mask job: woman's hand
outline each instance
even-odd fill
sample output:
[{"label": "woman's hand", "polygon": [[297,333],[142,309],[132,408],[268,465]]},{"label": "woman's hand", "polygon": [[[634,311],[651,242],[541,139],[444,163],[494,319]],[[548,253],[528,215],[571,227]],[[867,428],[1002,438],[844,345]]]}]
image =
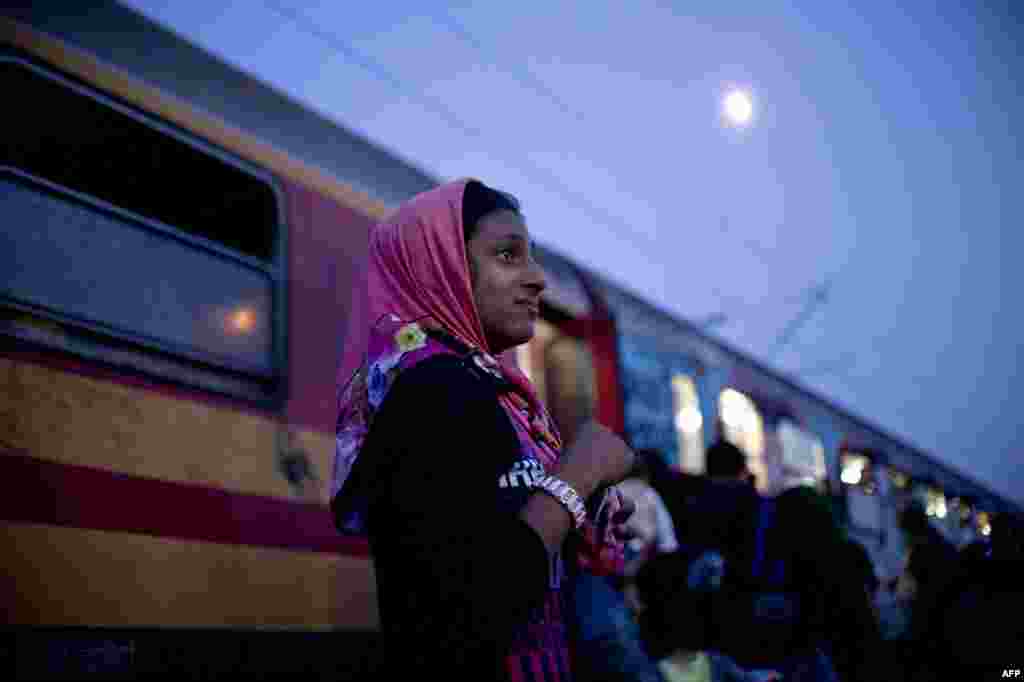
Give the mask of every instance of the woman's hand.
[{"label": "woman's hand", "polygon": [[[553,474],[567,483],[586,501],[602,486],[616,483],[624,478],[633,467],[634,455],[624,441],[608,429],[595,422],[589,422],[581,428],[576,440],[563,453]],[[619,495],[613,506],[608,508],[606,528],[598,530],[594,518],[590,518],[581,530],[596,565],[614,567],[622,562],[623,544],[614,537],[626,533],[622,527],[636,508],[632,500],[626,501]],[[549,552],[557,551],[571,527],[571,519],[559,502],[545,492],[532,495],[520,515],[540,536]],[[605,543],[606,532],[611,539]]]},{"label": "woman's hand", "polygon": [[621,574],[625,566],[625,542],[632,533],[625,524],[635,511],[636,505],[631,499],[623,495],[617,487],[613,486],[605,490],[604,497],[596,517],[589,520],[582,530],[583,544],[579,550],[579,554],[582,565],[595,575]]},{"label": "woman's hand", "polygon": [[583,425],[576,438],[560,459],[555,475],[571,484],[583,498],[589,498],[600,486],[617,483],[627,476],[634,464],[635,455],[622,439],[610,430],[595,421],[589,421]]},{"label": "woman's hand", "polygon": [[604,504],[599,512],[597,523],[601,540],[607,544],[623,542],[631,538],[634,533],[628,522],[637,509],[636,503],[616,486],[613,486],[607,490]]}]

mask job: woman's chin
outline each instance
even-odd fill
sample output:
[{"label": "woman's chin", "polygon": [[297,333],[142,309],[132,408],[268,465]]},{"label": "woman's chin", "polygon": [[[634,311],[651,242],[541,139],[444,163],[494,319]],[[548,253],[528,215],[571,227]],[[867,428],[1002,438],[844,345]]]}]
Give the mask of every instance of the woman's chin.
[{"label": "woman's chin", "polygon": [[522,325],[515,337],[517,340],[515,344],[517,346],[525,344],[532,340],[535,334],[535,321],[532,319]]},{"label": "woman's chin", "polygon": [[496,355],[506,351],[525,344],[529,342],[534,337],[535,329],[534,323],[531,319],[528,323],[505,329],[500,341],[491,344],[492,350]]}]

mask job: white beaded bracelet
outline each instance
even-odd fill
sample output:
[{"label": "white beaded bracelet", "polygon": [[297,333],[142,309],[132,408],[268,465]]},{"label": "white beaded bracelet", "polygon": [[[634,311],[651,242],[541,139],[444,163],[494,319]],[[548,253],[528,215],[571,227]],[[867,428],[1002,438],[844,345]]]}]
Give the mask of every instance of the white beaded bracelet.
[{"label": "white beaded bracelet", "polygon": [[576,530],[580,529],[586,521],[586,510],[582,499],[574,489],[563,480],[549,474],[544,476],[535,483],[535,487],[551,495],[563,505],[573,518],[574,526]]}]

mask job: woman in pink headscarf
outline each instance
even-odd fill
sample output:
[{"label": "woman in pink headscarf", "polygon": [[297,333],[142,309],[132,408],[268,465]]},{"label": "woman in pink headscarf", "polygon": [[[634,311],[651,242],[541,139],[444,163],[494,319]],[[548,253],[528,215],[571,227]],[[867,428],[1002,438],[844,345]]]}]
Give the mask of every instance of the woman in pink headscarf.
[{"label": "woman in pink headscarf", "polygon": [[368,534],[374,557],[382,629],[389,640],[388,661],[397,673],[469,673],[472,680],[571,680],[564,586],[567,572],[615,570],[622,557],[618,532],[633,508],[612,486],[630,470],[634,456],[618,437],[597,424],[586,424],[577,440],[564,450],[554,424],[523,374],[497,357],[532,337],[545,279],[533,256],[528,230],[515,200],[476,181],[457,181],[415,197],[372,233],[369,254],[367,317],[370,333],[366,362],[341,391],[333,507],[340,530]]}]

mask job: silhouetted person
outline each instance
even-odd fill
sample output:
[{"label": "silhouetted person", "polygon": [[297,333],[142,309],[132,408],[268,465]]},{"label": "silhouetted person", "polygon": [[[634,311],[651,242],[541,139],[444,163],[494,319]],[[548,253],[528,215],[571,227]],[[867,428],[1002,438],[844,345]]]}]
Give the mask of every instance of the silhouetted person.
[{"label": "silhouetted person", "polygon": [[886,670],[886,663],[881,660],[881,634],[875,602],[876,593],[880,586],[870,555],[862,543],[841,532],[835,557],[820,554],[816,562],[819,566],[827,563],[833,586],[826,595],[824,622],[829,629],[829,655],[837,672],[844,681],[854,682],[865,679],[877,679],[876,674]]},{"label": "silhouetted person", "polygon": [[726,440],[717,440],[709,449],[706,456],[706,474],[712,480],[718,482],[733,482],[749,483],[751,475],[747,462],[747,457],[739,447]]},{"label": "silhouetted person", "polygon": [[1024,623],[1018,615],[1024,611],[1024,591],[1020,587],[1020,576],[1024,574],[1024,553],[1021,546],[1021,528],[1019,523],[1006,515],[993,518],[991,536],[985,541],[974,543],[961,552],[959,568],[947,586],[938,593],[928,613],[928,622],[922,625],[921,641],[925,644],[914,673],[916,679],[943,679],[959,665],[966,666],[961,672],[969,674],[973,666],[1018,660],[1024,636]]},{"label": "silhouetted person", "polygon": [[900,515],[900,526],[904,534],[908,553],[906,569],[913,581],[914,589],[910,604],[910,623],[907,634],[910,656],[911,675],[916,679],[932,679],[938,674],[937,657],[941,655],[936,642],[927,635],[932,626],[930,620],[936,617],[940,599],[954,581],[959,564],[959,556],[956,549],[929,521],[924,507],[914,500]]},{"label": "silhouetted person", "polygon": [[817,603],[831,584],[822,580],[828,573],[816,551],[837,546],[829,544],[830,535],[835,533],[829,512],[806,503],[800,491],[788,491],[777,499],[763,500],[750,481],[746,455],[735,445],[721,439],[707,450],[707,485],[691,506],[686,535],[680,534],[682,550],[676,583],[689,584],[693,573],[715,565],[714,555],[718,554],[722,565],[720,588],[675,596],[679,614],[687,613],[682,607],[689,602],[689,611],[704,617],[689,625],[677,624],[676,640],[685,636],[691,644],[701,643],[701,649],[721,653],[733,659],[741,668],[778,670],[791,680],[835,680],[835,675],[822,651],[824,631],[821,621],[826,610]]}]

